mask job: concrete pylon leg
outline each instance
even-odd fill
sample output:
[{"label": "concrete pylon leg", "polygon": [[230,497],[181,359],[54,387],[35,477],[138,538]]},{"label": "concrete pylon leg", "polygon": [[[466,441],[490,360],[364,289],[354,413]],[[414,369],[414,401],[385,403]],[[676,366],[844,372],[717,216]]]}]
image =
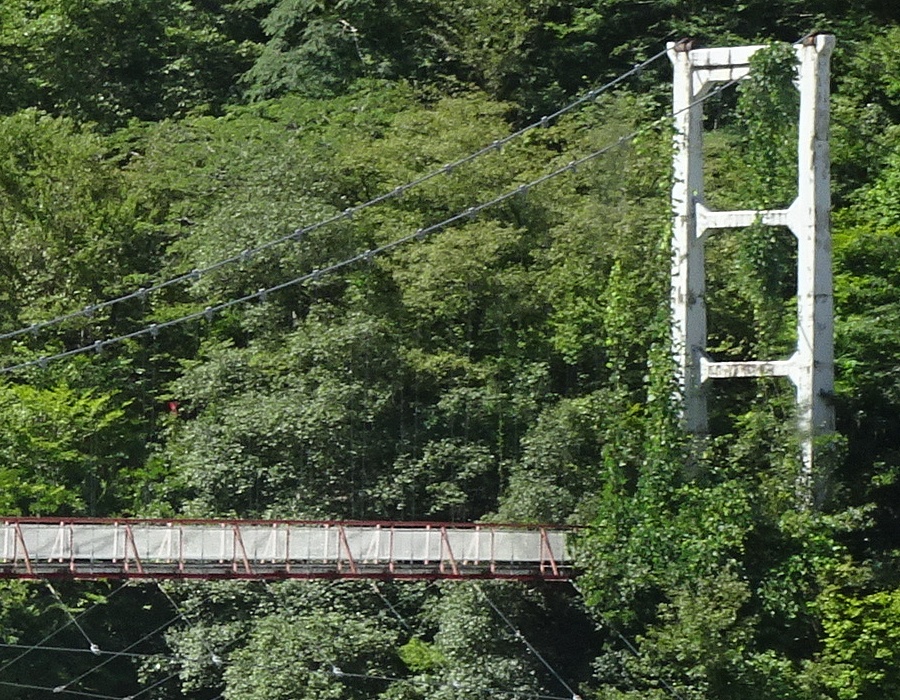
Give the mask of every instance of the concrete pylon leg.
[{"label": "concrete pylon leg", "polygon": [[683,394],[685,428],[692,433],[702,435],[707,432],[707,406],[699,370],[699,355],[705,348],[707,335],[705,297],[705,252],[698,230],[695,204],[703,199],[702,115],[701,90],[694,89],[691,52],[675,50],[670,45],[669,54],[674,64],[673,109],[675,122],[674,175],[672,194],[673,231],[672,236],[672,335],[678,378]]},{"label": "concrete pylon leg", "polygon": [[[813,505],[813,483],[816,437],[834,432],[834,414],[830,399],[834,386],[832,274],[831,270],[829,126],[829,65],[835,37],[818,34],[796,45],[800,99],[797,197],[786,210],[711,211],[706,205],[703,192],[702,101],[711,84],[743,80],[750,72],[750,57],[764,46],[694,49],[686,42],[668,44],[668,53],[673,65],[674,159],[674,179],[672,191],[672,346],[682,395],[684,429],[699,436],[709,432],[705,385],[711,380],[744,377],[786,376],[795,385],[802,465],[798,488],[804,505]],[[785,360],[714,362],[707,355],[704,240],[713,230],[748,226],[757,221],[774,226],[788,226],[798,241],[797,344],[795,352]]]}]

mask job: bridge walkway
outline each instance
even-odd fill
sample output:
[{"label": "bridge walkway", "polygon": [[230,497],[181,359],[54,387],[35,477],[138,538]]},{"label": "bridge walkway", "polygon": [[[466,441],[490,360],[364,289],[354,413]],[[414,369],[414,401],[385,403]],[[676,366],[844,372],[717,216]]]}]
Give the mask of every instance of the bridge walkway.
[{"label": "bridge walkway", "polygon": [[0,522],[0,578],[143,579],[244,579],[331,578],[569,580],[573,564],[569,549],[571,529],[537,525],[271,520],[266,521],[154,519],[7,518]]}]

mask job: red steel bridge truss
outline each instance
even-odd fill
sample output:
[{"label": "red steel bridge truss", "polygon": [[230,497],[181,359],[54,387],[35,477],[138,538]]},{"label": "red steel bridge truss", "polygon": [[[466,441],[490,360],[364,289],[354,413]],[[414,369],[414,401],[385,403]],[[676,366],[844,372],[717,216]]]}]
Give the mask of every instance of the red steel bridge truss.
[{"label": "red steel bridge truss", "polygon": [[0,578],[145,579],[232,579],[341,578],[570,580],[573,564],[569,550],[572,528],[526,525],[324,521],[289,521],[39,518],[7,518],[0,522]]}]

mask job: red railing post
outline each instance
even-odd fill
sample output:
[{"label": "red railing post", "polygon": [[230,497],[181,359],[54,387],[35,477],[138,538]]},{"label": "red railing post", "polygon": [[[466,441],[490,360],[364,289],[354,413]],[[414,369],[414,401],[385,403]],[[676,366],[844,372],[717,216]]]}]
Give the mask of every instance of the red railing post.
[{"label": "red railing post", "polygon": [[396,528],[392,525],[390,528],[389,551],[388,568],[389,572],[393,574],[395,570],[394,549],[394,536]]},{"label": "red railing post", "polygon": [[290,556],[291,538],[291,526],[286,524],[285,529],[286,533],[285,540],[285,573],[290,574],[291,570],[291,560]]},{"label": "red railing post", "polygon": [[[357,576],[358,572],[355,560],[350,549],[349,545],[343,525],[338,525],[339,539],[345,550],[351,573]],[[340,571],[340,557],[338,560],[338,571]]]},{"label": "red railing post", "polygon": [[[15,525],[17,543],[21,546],[27,574],[32,577],[34,573],[31,561],[21,528],[20,523],[17,521]],[[14,564],[17,558],[14,552]]]},{"label": "red railing post", "polygon": [[74,530],[74,526],[70,521],[68,524],[69,546],[70,550],[69,565],[69,569],[71,573],[75,573],[76,569],[75,561]]},{"label": "red railing post", "polygon": [[252,575],[253,571],[250,565],[249,561],[240,531],[240,528],[236,523],[233,527],[234,540],[232,564],[233,573],[237,573],[237,562],[238,546],[240,549],[241,555],[245,570],[244,574]]},{"label": "red railing post", "polygon": [[491,526],[491,535],[490,558],[490,571],[492,575],[496,574],[496,528]]},{"label": "red railing post", "polygon": [[183,528],[180,524],[178,527],[179,544],[178,551],[178,569],[181,574],[185,573],[184,537],[184,532]]},{"label": "red railing post", "polygon": [[559,574],[558,567],[547,535],[546,528],[540,528],[541,544],[541,559],[540,568],[542,575],[545,571],[544,556],[544,550],[545,548],[553,576],[558,578]]},{"label": "red railing post", "polygon": [[130,524],[125,524],[126,544],[126,555],[124,561],[124,568],[127,573],[129,570],[129,566],[127,554],[127,548],[129,544],[131,546],[138,574],[144,575],[144,569],[141,560],[140,555],[135,542],[132,528]]},{"label": "red railing post", "polygon": [[449,540],[446,526],[441,526],[442,548],[442,554],[439,568],[442,574],[444,571],[444,563],[445,565],[444,549],[446,546],[446,553],[450,563],[453,576],[459,576],[459,572],[456,560],[453,553]]}]

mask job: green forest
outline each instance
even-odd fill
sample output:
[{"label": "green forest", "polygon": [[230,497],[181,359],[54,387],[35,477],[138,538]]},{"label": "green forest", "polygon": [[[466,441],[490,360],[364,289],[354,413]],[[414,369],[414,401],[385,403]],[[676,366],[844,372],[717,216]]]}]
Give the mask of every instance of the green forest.
[{"label": "green forest", "polygon": [[[6,516],[191,517],[577,524],[577,576],[572,583],[296,581],[269,582],[0,582],[0,697],[18,700],[70,697],[160,700],[571,700],[881,700],[900,697],[900,319],[900,6],[879,0],[3,0],[0,4],[0,460],[0,514]],[[681,431],[669,332],[672,151],[670,42],[690,37],[700,47],[766,44],[749,79],[712,95],[704,104],[706,184],[710,206],[752,209],[784,205],[796,192],[796,98],[792,43],[812,32],[833,33],[831,122],[837,430],[819,449],[812,503],[797,487],[801,470],[792,385],[777,378],[714,384],[708,438],[693,440]],[[796,343],[796,245],[785,231],[755,226],[716,237],[707,248],[710,351],[717,359],[781,358]]]}]

